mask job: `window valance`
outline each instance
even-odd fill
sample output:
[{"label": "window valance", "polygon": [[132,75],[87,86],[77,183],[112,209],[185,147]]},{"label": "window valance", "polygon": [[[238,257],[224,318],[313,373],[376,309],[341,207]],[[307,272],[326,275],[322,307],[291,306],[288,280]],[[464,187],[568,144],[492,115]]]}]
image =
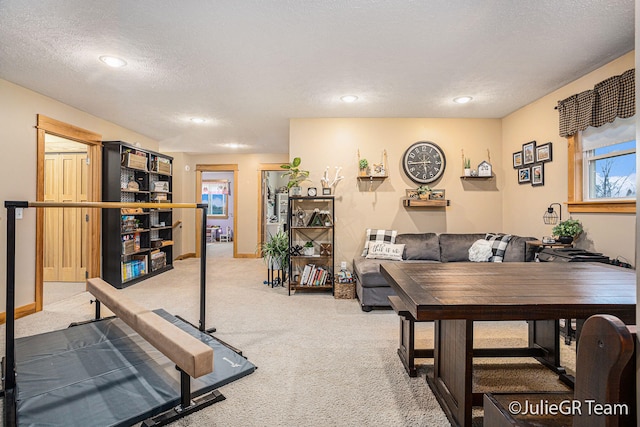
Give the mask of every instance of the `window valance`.
[{"label": "window valance", "polygon": [[559,122],[559,134],[563,137],[567,137],[585,129],[590,126],[597,127],[613,122],[616,117],[627,118],[635,115],[635,69],[631,69],[618,76],[611,77],[595,85],[593,90],[588,90],[571,96],[558,102]]}]

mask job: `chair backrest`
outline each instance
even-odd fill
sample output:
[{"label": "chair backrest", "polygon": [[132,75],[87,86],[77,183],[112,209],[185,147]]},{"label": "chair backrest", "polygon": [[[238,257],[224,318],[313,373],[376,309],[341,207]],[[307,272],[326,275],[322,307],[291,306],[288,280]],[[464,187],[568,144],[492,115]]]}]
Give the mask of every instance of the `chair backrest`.
[{"label": "chair backrest", "polygon": [[600,404],[624,404],[629,410],[630,414],[626,416],[595,416],[586,414],[586,409],[582,412],[583,416],[574,416],[573,426],[604,426],[608,427],[634,425],[636,405],[635,398],[635,377],[634,338],[626,325],[616,317],[609,315],[595,315],[586,320],[579,339],[576,361],[576,377],[574,399],[581,402],[591,401]]}]

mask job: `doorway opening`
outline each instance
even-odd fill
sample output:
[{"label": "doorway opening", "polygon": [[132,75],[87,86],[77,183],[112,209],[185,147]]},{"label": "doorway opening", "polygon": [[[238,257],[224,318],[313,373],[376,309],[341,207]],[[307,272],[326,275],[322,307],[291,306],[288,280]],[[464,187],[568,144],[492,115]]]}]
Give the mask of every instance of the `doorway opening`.
[{"label": "doorway opening", "polygon": [[259,183],[261,183],[260,194],[260,208],[259,227],[258,234],[260,237],[258,248],[262,248],[263,244],[268,241],[270,237],[281,231],[286,231],[288,216],[288,187],[287,189],[288,178],[282,176],[282,170],[278,164],[274,165],[268,164],[261,166]]},{"label": "doorway opening", "polygon": [[[85,290],[85,278],[99,275],[100,269],[99,251],[100,239],[100,209],[72,209],[38,209],[36,213],[36,262],[35,311],[41,311],[44,303],[54,302]],[[100,178],[101,168],[101,135],[52,119],[42,115],[37,115],[37,136],[37,186],[36,201],[72,202],[99,201],[101,184]],[[45,283],[47,296],[45,300]]]},{"label": "doorway opening", "polygon": [[[196,196],[197,202],[207,204],[206,239],[207,257],[237,258],[237,242],[238,232],[236,215],[238,195],[237,176],[238,165],[196,165]],[[198,209],[196,221],[196,257],[200,257],[200,242],[201,236],[202,212]]]},{"label": "doorway opening", "polygon": [[[87,268],[87,223],[84,219],[84,209],[47,209],[44,213],[44,249],[43,258],[44,306],[84,291]],[[50,134],[45,134],[44,202],[86,202],[88,183],[87,145]]]}]

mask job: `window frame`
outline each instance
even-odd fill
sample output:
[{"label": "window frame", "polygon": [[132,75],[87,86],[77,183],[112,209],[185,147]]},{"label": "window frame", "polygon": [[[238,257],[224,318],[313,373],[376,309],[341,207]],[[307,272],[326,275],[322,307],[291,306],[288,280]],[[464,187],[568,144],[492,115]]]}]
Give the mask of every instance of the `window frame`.
[{"label": "window frame", "polygon": [[578,133],[567,137],[568,147],[568,195],[567,208],[570,213],[636,213],[636,203],[635,199],[623,200],[604,200],[600,201],[592,200],[587,201],[583,200],[584,168],[584,158],[582,148],[581,140]]}]

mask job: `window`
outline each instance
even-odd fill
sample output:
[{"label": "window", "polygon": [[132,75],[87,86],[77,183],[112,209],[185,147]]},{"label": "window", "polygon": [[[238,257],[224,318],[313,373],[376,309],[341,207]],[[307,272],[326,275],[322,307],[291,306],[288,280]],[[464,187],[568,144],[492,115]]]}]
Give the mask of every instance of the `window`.
[{"label": "window", "polygon": [[579,133],[568,137],[569,170],[568,207],[569,212],[602,212],[635,213],[636,199],[636,163],[635,116],[625,119],[617,118],[613,123],[609,123],[599,127],[590,127]]},{"label": "window", "polygon": [[207,216],[211,218],[224,219],[228,219],[228,204],[229,184],[229,180],[204,180],[202,183],[202,190],[201,201],[208,205]]},{"label": "window", "polygon": [[582,134],[583,172],[583,200],[636,199],[636,152],[635,129],[635,116],[627,119],[617,119],[612,123],[596,128],[587,128]]}]

